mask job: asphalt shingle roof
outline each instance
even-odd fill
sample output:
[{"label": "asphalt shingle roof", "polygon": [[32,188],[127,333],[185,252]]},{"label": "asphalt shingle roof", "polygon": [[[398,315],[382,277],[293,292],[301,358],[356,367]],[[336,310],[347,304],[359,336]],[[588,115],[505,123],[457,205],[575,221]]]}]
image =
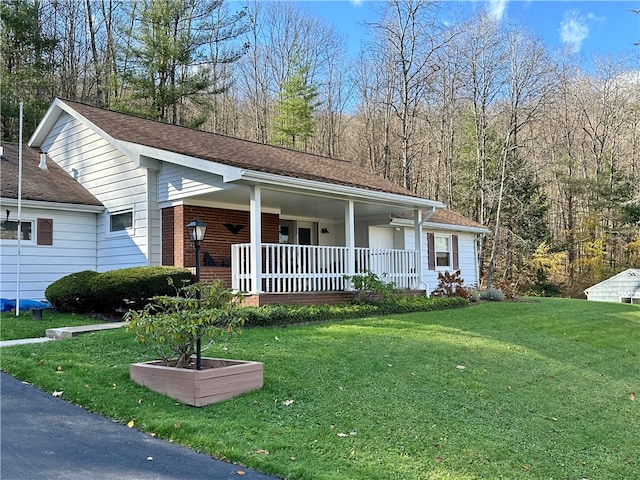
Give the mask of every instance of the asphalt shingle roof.
[{"label": "asphalt shingle roof", "polygon": [[[453,225],[472,228],[479,228],[481,229],[486,228],[481,224],[470,219],[452,210],[446,209],[436,209],[434,212],[428,211],[423,212],[423,218],[427,218],[425,223],[434,224]],[[392,217],[406,219],[413,219],[413,212],[403,212],[405,213],[395,214]]]},{"label": "asphalt shingle roof", "polygon": [[351,162],[259,143],[218,134],[196,130],[99,108],[67,100],[61,100],[67,105],[112,137],[119,140],[147,146],[248,170],[359,188],[421,198],[415,194],[394,183],[374,174]]},{"label": "asphalt shingle roof", "polygon": [[[22,176],[22,200],[28,200],[97,206],[103,206],[96,198],[53,161],[47,157],[47,170],[39,169],[40,157],[39,150],[24,145],[23,149]],[[0,194],[3,198],[18,199],[19,144],[2,142],[3,152],[0,162]]]}]

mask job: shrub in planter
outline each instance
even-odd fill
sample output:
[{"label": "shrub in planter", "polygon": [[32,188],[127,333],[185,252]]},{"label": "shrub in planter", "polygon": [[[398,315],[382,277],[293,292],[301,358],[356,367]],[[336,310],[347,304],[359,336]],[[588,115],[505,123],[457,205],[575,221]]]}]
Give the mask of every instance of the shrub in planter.
[{"label": "shrub in planter", "polygon": [[92,279],[99,275],[97,271],[85,270],[65,276],[54,282],[47,287],[45,291],[45,296],[52,305],[54,309],[61,311],[70,311],[82,313],[93,310],[95,303],[94,293],[92,290],[90,283]]},{"label": "shrub in planter", "polygon": [[180,368],[189,368],[192,356],[196,354],[198,341],[207,342],[206,348],[222,336],[233,333],[244,321],[235,312],[239,304],[240,296],[223,287],[223,282],[219,280],[206,285],[200,283],[179,288],[176,296],[156,296],[140,311],[131,310],[125,314],[126,327],[135,334],[138,341],[149,345],[164,365]]}]

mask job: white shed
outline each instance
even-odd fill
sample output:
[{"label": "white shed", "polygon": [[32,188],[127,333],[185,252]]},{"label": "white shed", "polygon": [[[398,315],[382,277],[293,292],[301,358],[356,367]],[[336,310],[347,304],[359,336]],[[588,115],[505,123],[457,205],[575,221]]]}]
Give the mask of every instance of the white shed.
[{"label": "white shed", "polygon": [[628,269],[585,290],[586,295],[588,300],[595,301],[611,302],[640,304],[640,269]]}]

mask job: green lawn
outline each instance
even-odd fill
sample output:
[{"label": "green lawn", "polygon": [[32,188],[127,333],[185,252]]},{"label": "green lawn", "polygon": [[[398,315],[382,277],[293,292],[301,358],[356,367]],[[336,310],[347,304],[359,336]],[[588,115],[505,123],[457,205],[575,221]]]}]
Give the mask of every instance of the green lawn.
[{"label": "green lawn", "polygon": [[2,349],[2,370],[50,391],[62,391],[65,399],[145,431],[207,453],[289,479],[584,479],[636,479],[640,470],[640,397],[640,348],[640,307],[631,305],[596,303],[576,300],[543,299],[526,302],[485,303],[461,309],[401,315],[295,327],[247,329],[223,345],[217,345],[207,354],[265,362],[265,388],[223,403],[201,408],[188,407],[129,382],[128,365],[146,357],[129,332],[121,330],[97,333],[71,339]]},{"label": "green lawn", "polygon": [[49,309],[44,309],[42,315],[42,320],[34,320],[30,311],[21,311],[20,315],[16,316],[14,312],[2,312],[0,315],[0,341],[28,338],[35,338],[44,337],[46,329],[70,326],[75,326],[100,323],[103,320],[82,315],[57,313]]}]

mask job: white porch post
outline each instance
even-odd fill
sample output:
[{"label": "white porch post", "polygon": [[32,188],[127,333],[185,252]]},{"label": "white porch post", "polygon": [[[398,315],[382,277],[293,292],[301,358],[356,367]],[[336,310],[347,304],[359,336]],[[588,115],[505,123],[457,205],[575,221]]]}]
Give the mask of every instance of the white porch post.
[{"label": "white porch post", "polygon": [[[347,248],[347,257],[346,274],[352,277],[355,273],[355,223],[354,204],[353,200],[348,200],[345,206],[345,245]],[[350,281],[345,284],[347,290],[354,290]]]},{"label": "white porch post", "polygon": [[422,212],[419,208],[414,211],[414,225],[415,245],[415,249],[417,253],[416,268],[417,279],[418,277],[416,288],[420,288],[420,282],[422,282],[422,260],[423,256],[422,239]]},{"label": "white porch post", "polygon": [[250,191],[250,245],[251,243],[250,258],[251,286],[251,293],[261,293],[262,277],[261,226],[261,186],[251,186]]}]

